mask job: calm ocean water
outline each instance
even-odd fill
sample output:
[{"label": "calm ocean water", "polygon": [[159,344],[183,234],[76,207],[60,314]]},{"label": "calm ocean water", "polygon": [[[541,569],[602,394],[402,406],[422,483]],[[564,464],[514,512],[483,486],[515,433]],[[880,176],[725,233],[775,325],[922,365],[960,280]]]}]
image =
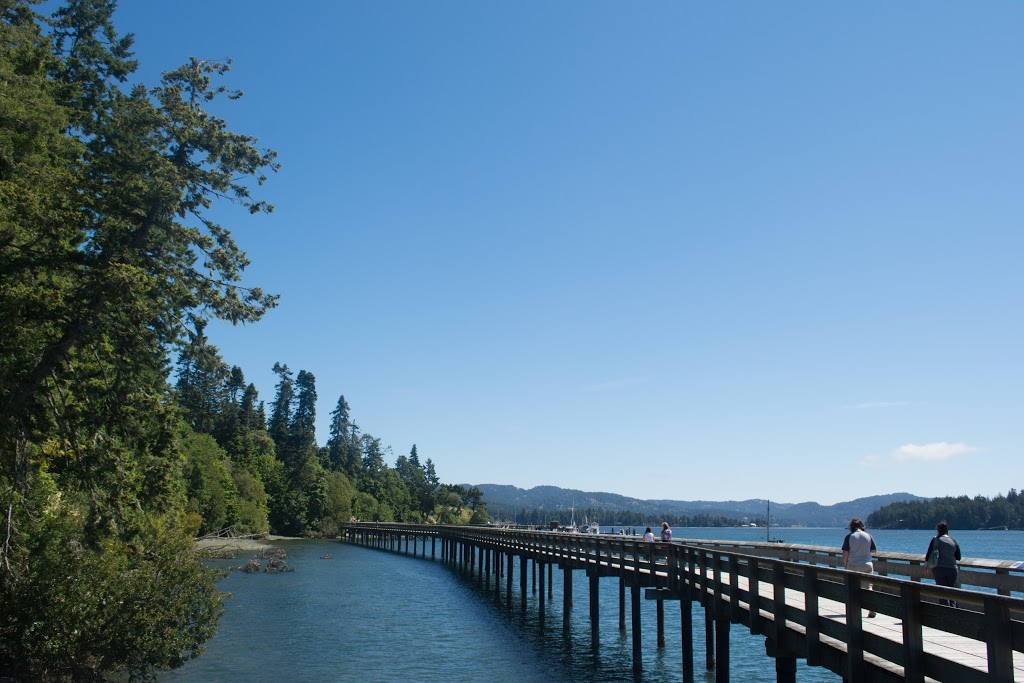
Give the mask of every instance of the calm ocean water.
[{"label": "calm ocean water", "polygon": [[[276,543],[286,549],[295,573],[248,575],[234,571],[219,583],[221,590],[232,594],[218,632],[203,656],[161,677],[161,681],[456,681],[493,682],[524,681],[607,682],[633,679],[630,632],[618,630],[618,584],[612,579],[601,580],[601,646],[596,654],[590,644],[587,580],[581,571],[574,574],[574,607],[569,635],[562,634],[562,573],[555,569],[554,599],[547,602],[545,622],[539,621],[536,595],[530,592],[525,613],[520,609],[518,564],[516,569],[512,607],[506,607],[503,582],[500,595],[476,579],[458,574],[440,563],[329,541],[291,541]],[[644,640],[642,683],[676,682],[682,680],[678,606],[666,604],[666,648],[656,648],[656,603],[642,600]],[[764,655],[764,637],[752,636],[744,626],[734,626],[731,641],[732,680],[754,683],[775,681],[774,661]],[[1024,560],[1024,535],[1020,532],[970,531],[954,533],[966,556]],[[873,531],[879,550],[924,553],[931,535],[924,531]],[[840,529],[782,529],[771,531],[786,542],[839,547],[845,533]],[[685,529],[674,529],[677,538],[764,540],[765,529]],[[713,672],[704,672],[703,612],[693,606],[695,674],[713,682]],[[797,680],[810,683],[839,681],[833,673],[801,664]],[[242,561],[217,561],[225,567]],[[332,554],[334,559],[320,560],[322,554]]]}]

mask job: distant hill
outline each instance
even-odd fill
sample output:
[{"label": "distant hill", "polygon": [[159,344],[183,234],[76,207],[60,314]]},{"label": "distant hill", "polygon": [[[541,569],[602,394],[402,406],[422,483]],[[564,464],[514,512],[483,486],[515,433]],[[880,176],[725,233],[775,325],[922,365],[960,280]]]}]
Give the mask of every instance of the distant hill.
[{"label": "distant hill", "polygon": [[[648,521],[671,515],[692,517],[703,516],[724,517],[763,524],[768,502],[763,499],[736,501],[700,501],[642,500],[606,492],[588,492],[551,486],[538,486],[527,490],[510,485],[478,484],[491,515],[498,519],[514,519],[521,510],[549,510],[554,518],[574,507],[578,517],[586,510],[601,510],[602,524],[613,524],[615,513],[642,513]],[[903,492],[861,498],[826,506],[813,502],[791,503],[771,502],[772,524],[780,526],[845,527],[854,516],[866,520],[869,514],[885,505],[897,502],[926,501],[930,499]]]}]

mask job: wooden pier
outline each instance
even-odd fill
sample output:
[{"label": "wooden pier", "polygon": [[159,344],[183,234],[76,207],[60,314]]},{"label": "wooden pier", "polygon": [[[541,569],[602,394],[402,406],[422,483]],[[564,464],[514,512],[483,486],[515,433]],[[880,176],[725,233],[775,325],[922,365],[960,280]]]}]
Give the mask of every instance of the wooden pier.
[{"label": "wooden pier", "polygon": [[[509,603],[513,600],[514,558],[519,558],[520,601],[526,610],[530,563],[541,618],[545,611],[545,582],[550,600],[554,568],[562,569],[564,626],[568,629],[574,572],[582,571],[589,581],[591,638],[595,652],[599,645],[599,594],[602,578],[616,578],[619,592],[619,627],[626,629],[626,596],[629,592],[634,672],[642,671],[641,598],[657,601],[657,644],[664,647],[664,603],[680,602],[682,681],[694,681],[692,601],[704,607],[706,640],[705,667],[715,671],[716,683],[729,682],[729,637],[732,623],[748,626],[751,635],[764,636],[766,655],[774,658],[778,682],[796,681],[796,659],[831,670],[847,681],[937,681],[959,683],[1024,681],[1024,570],[1014,562],[967,558],[962,563],[957,589],[920,583],[925,573],[922,556],[877,552],[876,576],[838,570],[841,553],[837,548],[770,543],[691,540],[649,544],[635,537],[501,529],[488,527],[355,523],[342,526],[342,541],[445,562],[482,577],[500,591],[503,578]],[[964,586],[983,588],[993,592],[966,590]]]}]

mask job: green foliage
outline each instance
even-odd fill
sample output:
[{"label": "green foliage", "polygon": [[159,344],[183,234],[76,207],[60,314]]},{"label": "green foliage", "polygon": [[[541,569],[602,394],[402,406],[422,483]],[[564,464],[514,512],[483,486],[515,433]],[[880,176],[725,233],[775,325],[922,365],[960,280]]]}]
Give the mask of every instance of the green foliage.
[{"label": "green foliage", "polygon": [[[128,674],[131,680],[146,680],[154,669],[171,669],[202,652],[203,643],[212,636],[221,612],[221,597],[212,583],[215,575],[197,558],[191,529],[179,515],[150,515],[131,541],[108,537],[98,544],[90,543],[81,512],[88,504],[81,496],[60,496],[51,484],[52,499],[42,516],[31,524],[32,536],[12,547],[10,576],[0,584],[0,595],[6,616],[0,627],[0,673],[26,680],[93,680],[99,672]],[[17,527],[28,529],[24,516],[14,520]]]},{"label": "green foliage", "polygon": [[353,520],[353,505],[358,492],[346,475],[340,471],[333,471],[326,475],[326,482],[327,486],[323,519],[323,530],[328,533],[336,533],[340,525]]},{"label": "green foliage", "polygon": [[240,509],[239,492],[230,471],[230,464],[224,452],[210,435],[191,432],[182,437],[182,446],[186,456],[184,475],[187,499],[186,510],[199,514],[202,520],[199,530],[200,535],[218,531],[226,527],[239,525]]},{"label": "green foliage", "polygon": [[179,357],[177,388],[179,405],[183,408],[188,422],[195,431],[202,433],[212,433],[220,413],[219,409],[227,398],[221,394],[227,390],[227,383],[231,376],[226,365],[222,361],[215,347],[209,344],[204,332],[205,326],[204,321],[198,321],[190,344],[183,349]]},{"label": "green foliage", "polygon": [[[210,572],[196,559],[191,538],[198,530],[183,508],[190,496],[208,526],[242,516],[241,480],[254,505],[248,516],[258,526],[259,486],[238,476],[213,442],[184,437],[179,408],[168,384],[168,354],[183,345],[189,323],[200,340],[205,319],[256,322],[277,299],[240,283],[247,260],[225,228],[210,219],[215,204],[235,203],[251,214],[272,210],[248,191],[276,167],[274,155],[203,109],[217,98],[237,96],[215,82],[228,65],[194,60],[165,75],[155,88],[123,85],[135,68],[130,37],[119,37],[112,24],[113,3],[106,0],[71,0],[58,8],[46,33],[27,0],[0,0],[0,508],[6,533],[0,540],[0,674],[27,680],[95,680],[114,671],[139,680],[197,654],[216,626],[221,604]],[[216,351],[195,349],[184,373],[185,415],[193,425],[206,432],[219,400],[220,369],[206,364]]]},{"label": "green foliage", "polygon": [[237,531],[242,534],[264,533],[269,532],[267,495],[262,481],[250,471],[231,465],[231,472],[232,480],[238,493],[238,510],[235,525]]},{"label": "green foliage", "polygon": [[480,525],[487,524],[490,520],[490,515],[487,513],[486,508],[480,507],[474,510],[469,520],[469,524],[476,524]]},{"label": "green foliage", "polygon": [[933,529],[938,522],[945,520],[951,529],[1021,528],[1024,524],[1024,497],[1011,488],[1006,496],[999,495],[991,499],[980,495],[972,498],[967,496],[935,498],[927,501],[899,502],[884,506],[868,516],[867,524],[871,528]]}]

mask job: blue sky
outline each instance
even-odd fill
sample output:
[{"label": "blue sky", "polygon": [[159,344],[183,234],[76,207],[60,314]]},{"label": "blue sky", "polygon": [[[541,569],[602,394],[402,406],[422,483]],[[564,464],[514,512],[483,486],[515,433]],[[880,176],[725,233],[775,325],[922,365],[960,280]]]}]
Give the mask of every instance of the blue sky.
[{"label": "blue sky", "polygon": [[235,60],[227,82],[247,96],[217,109],[239,130],[279,152],[282,168],[263,189],[278,210],[270,217],[222,214],[252,261],[245,280],[281,294],[281,305],[256,326],[209,328],[227,363],[240,365],[268,403],[273,399],[275,361],[316,374],[319,442],[326,442],[329,414],[344,393],[356,422],[400,455],[415,443],[447,482],[558,486],[645,498],[814,500],[827,503],[901,490],[927,496],[994,494],[1023,486],[1022,352],[1024,124],[1022,3],[620,2],[217,2],[121,2],[117,26],[136,34],[144,81],[193,57]]}]

